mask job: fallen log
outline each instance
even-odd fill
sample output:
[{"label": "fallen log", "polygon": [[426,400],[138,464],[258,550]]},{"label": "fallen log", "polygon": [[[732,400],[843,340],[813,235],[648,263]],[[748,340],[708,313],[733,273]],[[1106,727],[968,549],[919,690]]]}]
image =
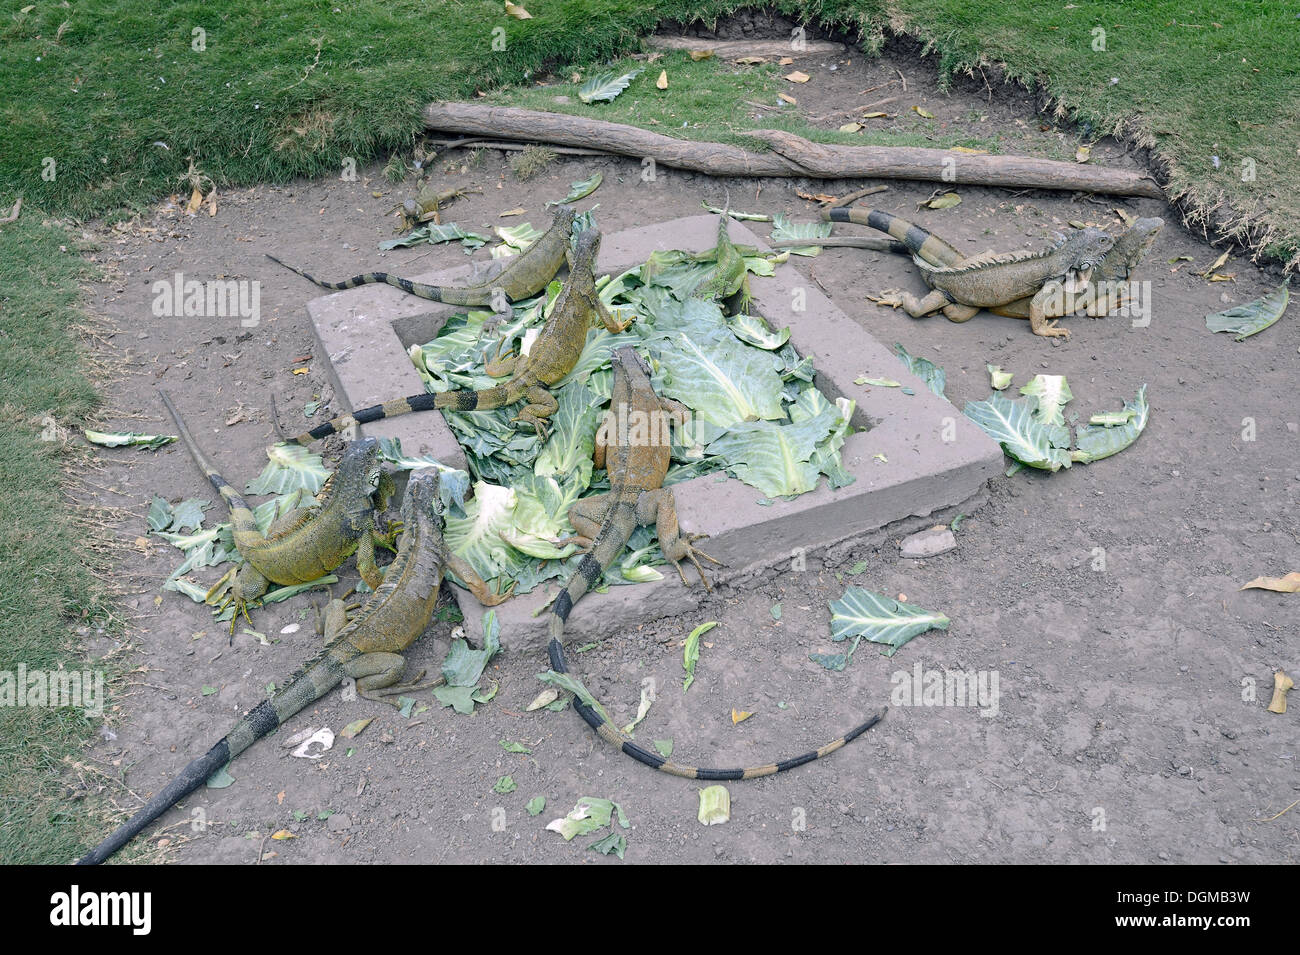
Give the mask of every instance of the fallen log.
[{"label": "fallen log", "polygon": [[1090,165],[1019,156],[976,155],[929,148],[877,146],[843,146],[814,143],[788,132],[766,129],[744,133],[768,144],[771,151],[755,152],[722,143],[679,140],[633,126],[565,114],[471,103],[430,103],[422,112],[427,128],[452,133],[592,148],[716,176],[764,176],[824,178],[877,178],[923,180],[950,184],[1052,189],[1162,198],[1165,194],[1152,179],[1137,172]]}]

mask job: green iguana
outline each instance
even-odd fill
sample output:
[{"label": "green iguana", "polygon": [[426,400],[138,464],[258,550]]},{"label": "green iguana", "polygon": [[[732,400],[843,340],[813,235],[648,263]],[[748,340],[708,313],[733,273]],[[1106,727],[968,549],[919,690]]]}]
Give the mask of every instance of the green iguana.
[{"label": "green iguana", "polygon": [[550,229],[519,255],[511,259],[503,270],[483,282],[468,287],[442,287],[416,282],[384,272],[368,272],[340,282],[322,281],[268,253],[267,257],[324,289],[339,291],[374,283],[386,283],[421,298],[457,305],[497,307],[493,294],[499,289],[508,301],[516,301],[531,296],[542,290],[555,275],[564,261],[574,216],[573,208],[562,206],[557,211]]},{"label": "green iguana", "polygon": [[[1081,313],[1093,317],[1104,317],[1125,304],[1128,280],[1147,253],[1164,225],[1164,220],[1156,216],[1137,219],[1119,236],[1085,283],[1073,292],[1068,291],[1063,283],[1056,287],[1057,295],[1043,303],[1046,316],[1051,319]],[[886,212],[836,209],[822,215],[829,221],[849,221],[870,226],[890,235],[894,239],[874,239],[870,237],[838,237],[834,244],[919,256],[934,266],[955,266],[966,258],[947,242],[923,229]],[[1032,295],[989,310],[999,315],[1028,319],[1031,313]],[[949,306],[942,310],[954,322],[964,322],[975,314],[961,306]],[[832,244],[822,239],[819,244]]]},{"label": "green iguana", "polygon": [[752,297],[746,264],[740,251],[731,241],[728,230],[729,200],[719,220],[716,248],[712,250],[716,263],[707,275],[696,284],[688,297],[709,300],[725,300],[739,291],[741,295],[740,310],[746,313]]},{"label": "green iguana", "polygon": [[[707,589],[709,585],[696,556],[718,563],[691,545],[694,537],[680,532],[672,490],[661,487],[670,463],[669,421],[683,422],[689,411],[681,404],[658,397],[651,386],[649,365],[630,347],[622,347],[612,354],[613,380],[610,411],[596,437],[595,465],[607,469],[612,489],[608,493],[579,501],[570,509],[569,518],[586,550],[577,569],[553,603],[548,651],[552,668],[559,673],[568,673],[562,642],[565,624],[575,602],[595,584],[621,552],[637,525],[655,523],[663,556],[675,565],[685,584],[686,578],[680,562],[689,559],[696,567]],[[875,725],[882,716],[877,715],[844,736],[801,756],[756,768],[714,769],[675,764],[627,739],[601,709],[575,697],[573,706],[598,735],[636,760],[666,773],[693,779],[748,779],[788,770],[831,753]]]},{"label": "green iguana", "polygon": [[[1086,285],[1115,240],[1097,228],[1082,229],[1045,250],[985,254],[963,259],[951,245],[901,219],[873,210],[866,217],[864,222],[893,236],[914,253],[913,259],[926,283],[934,290],[920,300],[908,293],[890,293],[878,300],[881,304],[901,306],[914,318],[942,309],[951,321],[966,321],[982,308],[993,310],[1027,298],[1031,331],[1040,336],[1069,338],[1069,329],[1058,328],[1048,313],[1048,303],[1059,299],[1061,290],[1074,295]],[[852,217],[857,210],[829,210],[827,217],[832,221],[863,221]]]},{"label": "green iguana", "polygon": [[594,268],[600,244],[600,233],[593,228],[579,233],[569,261],[570,272],[542,330],[526,356],[495,357],[485,368],[490,376],[513,375],[506,383],[479,391],[459,390],[409,396],[366,408],[351,415],[343,415],[288,440],[303,446],[356,424],[362,424],[407,413],[435,409],[463,411],[487,410],[504,407],[527,397],[528,402],[513,420],[531,424],[544,442],[548,433],[547,420],[559,407],[548,389],[571,371],[581,355],[589,329],[597,319],[613,334],[624,331],[628,323],[619,324],[605,307],[595,288]]},{"label": "green iguana", "polygon": [[101,863],[256,741],[270,733],[346,679],[355,679],[358,692],[368,699],[389,702],[384,696],[440,685],[441,679],[416,687],[422,673],[406,686],[396,686],[406,669],[402,653],[425,631],[435,610],[445,569],[449,566],[460,578],[485,586],[470,567],[445,549],[436,512],[439,497],[437,471],[425,470],[412,475],[401,508],[403,530],[394,562],[389,564],[382,585],[349,617],[341,600],[331,600],[325,614],[326,645],[285,684],[243,716],[207,753],[191,762],[126,823],[78,861],[80,865]]},{"label": "green iguana", "polygon": [[241,612],[248,621],[247,604],[266,593],[270,583],[289,585],[311,582],[337,568],[355,551],[358,570],[369,586],[377,588],[384,578],[375,561],[375,544],[391,546],[396,529],[391,526],[386,534],[378,531],[375,518],[386,508],[394,485],[383,470],[376,439],[353,442],[311,506],[296,508],[275,520],[264,538],[245,499],[225,480],[199,448],[166,392],[159,390],[159,396],[172,417],[190,455],[229,507],[234,543],[244,562],[218,582],[206,595],[211,604],[227,584],[228,592],[218,606],[235,605],[230,631]]}]

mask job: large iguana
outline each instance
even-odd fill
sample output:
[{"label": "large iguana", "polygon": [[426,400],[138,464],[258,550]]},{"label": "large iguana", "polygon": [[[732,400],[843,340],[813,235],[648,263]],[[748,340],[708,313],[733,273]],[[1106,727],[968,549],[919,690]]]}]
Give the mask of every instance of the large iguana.
[{"label": "large iguana", "polygon": [[[612,489],[607,494],[581,500],[570,509],[568,516],[587,552],[552,606],[548,652],[552,668],[559,673],[568,673],[562,642],[565,624],[575,602],[595,584],[621,552],[637,525],[655,523],[662,554],[676,566],[685,584],[686,578],[680,562],[689,559],[696,567],[707,589],[709,585],[696,555],[714,560],[692,546],[693,537],[680,532],[672,490],[661,486],[670,464],[669,422],[683,422],[689,412],[682,404],[658,397],[651,386],[649,365],[630,347],[622,347],[612,354],[613,380],[610,411],[596,437],[595,465],[607,469]],[[675,764],[633,742],[597,707],[575,697],[573,706],[598,735],[636,760],[666,773],[694,779],[748,779],[787,770],[831,753],[875,725],[882,716],[877,715],[844,736],[801,756],[762,766],[732,769],[713,769]]]},{"label": "large iguana", "polygon": [[752,295],[748,280],[748,271],[742,253],[731,241],[728,230],[729,200],[719,219],[717,245],[711,253],[715,259],[715,265],[704,278],[700,280],[692,290],[689,297],[707,300],[724,300],[740,291],[740,311],[747,311]]},{"label": "large iguana", "polygon": [[436,512],[438,501],[438,476],[433,469],[412,474],[402,505],[403,530],[395,560],[388,565],[383,584],[349,617],[341,600],[331,600],[325,614],[326,646],[285,684],[243,716],[206,754],[191,762],[128,821],[81,859],[78,864],[100,864],[231,760],[347,678],[355,679],[358,692],[368,699],[389,702],[384,696],[439,685],[441,678],[420,686],[396,686],[406,668],[402,654],[427,628],[438,603],[440,585],[447,566],[463,579],[485,586],[473,569],[445,549]]},{"label": "large iguana", "polygon": [[235,545],[244,562],[209,591],[206,598],[210,604],[224,591],[219,607],[234,603],[231,631],[240,613],[248,620],[247,604],[266,593],[270,583],[285,585],[308,583],[337,568],[355,551],[358,571],[370,587],[377,587],[384,578],[375,561],[375,544],[391,546],[395,528],[383,534],[376,528],[376,516],[385,509],[393,490],[392,480],[383,472],[377,440],[371,439],[351,443],[313,505],[294,509],[272,522],[265,537],[258,529],[253,513],[245,499],[225,480],[199,448],[166,392],[159,390],[159,396],[173,418],[181,438],[192,458],[229,507]]},{"label": "large iguana", "polygon": [[570,272],[544,326],[526,356],[497,357],[486,366],[489,376],[512,375],[506,383],[479,391],[460,390],[409,396],[366,408],[351,415],[343,415],[289,440],[303,446],[356,424],[362,424],[407,413],[435,409],[470,411],[500,408],[526,398],[528,402],[513,420],[530,424],[544,441],[548,431],[546,420],[559,408],[549,389],[572,370],[581,355],[589,329],[597,319],[612,333],[624,331],[628,324],[617,322],[601,301],[595,287],[594,267],[600,244],[600,233],[593,228],[579,233],[570,260]]},{"label": "large iguana", "polygon": [[[1164,220],[1158,217],[1144,217],[1137,220],[1119,236],[1088,279],[1072,291],[1060,283],[1054,296],[1049,296],[1043,304],[1046,317],[1053,318],[1082,313],[1091,317],[1104,317],[1123,305],[1128,291],[1128,280],[1149,250],[1163,226]],[[869,237],[837,237],[833,244],[919,256],[934,266],[956,266],[966,258],[950,244],[934,234],[887,212],[836,209],[822,215],[829,221],[849,221],[870,226],[890,235],[894,239],[876,239]],[[1028,319],[1031,313],[1032,295],[988,310],[1000,315]],[[964,322],[975,314],[962,306],[950,305],[942,310],[954,322]],[[832,241],[823,239],[814,244],[830,245]]]},{"label": "large iguana", "polygon": [[267,257],[325,289],[339,291],[374,283],[386,283],[421,298],[458,305],[495,307],[494,294],[499,289],[508,301],[516,301],[536,294],[554,277],[565,259],[574,215],[572,207],[562,206],[556,211],[554,220],[550,229],[519,255],[511,259],[503,270],[481,283],[464,287],[443,287],[416,282],[384,272],[368,272],[340,282],[322,281],[268,253]]}]

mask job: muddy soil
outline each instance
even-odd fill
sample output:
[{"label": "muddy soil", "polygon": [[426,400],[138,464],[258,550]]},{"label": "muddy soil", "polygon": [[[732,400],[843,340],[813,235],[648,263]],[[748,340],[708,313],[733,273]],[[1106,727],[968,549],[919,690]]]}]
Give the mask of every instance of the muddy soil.
[{"label": "muddy soil", "polygon": [[[795,262],[872,336],[943,364],[954,405],[989,395],[988,363],[1016,373],[1015,388],[1039,372],[1067,375],[1081,416],[1117,408],[1147,383],[1152,421],[1137,444],[1113,459],[1052,474],[1030,472],[992,481],[987,503],[958,527],[958,550],[927,561],[903,560],[891,535],[813,555],[800,573],[783,568],[716,593],[694,618],[651,620],[570,660],[622,724],[634,716],[644,678],[660,688],[638,740],[673,739],[678,761],[743,766],[808,750],[888,704],[898,674],[975,670],[999,679],[998,707],[894,705],[878,728],[826,760],[771,779],[731,784],[732,821],[709,829],[696,822],[697,784],[653,772],[601,744],[572,711],[527,713],[544,660],[506,654],[489,668],[500,693],[469,717],[436,705],[414,715],[332,693],[233,763],[234,786],[200,792],[166,818],[173,860],[192,863],[429,862],[616,862],[543,828],[585,795],[616,799],[629,815],[628,862],[1296,862],[1298,814],[1267,820],[1300,798],[1295,718],[1265,712],[1274,667],[1296,668],[1296,597],[1237,589],[1246,579],[1300,568],[1297,371],[1300,325],[1291,317],[1243,344],[1205,330],[1204,315],[1262,294],[1275,280],[1234,258],[1235,281],[1211,284],[1196,274],[1219,254],[1184,231],[1163,203],[963,187],[958,208],[916,211],[933,185],[896,183],[865,203],[906,215],[973,251],[1037,246],[1075,220],[1120,229],[1115,209],[1169,220],[1138,278],[1150,281],[1152,321],[1068,319],[1068,344],[1033,337],[1025,322],[983,314],[962,326],[875,306],[866,297],[888,287],[923,290],[909,261],[849,249]],[[407,276],[466,262],[459,246],[376,252],[395,231],[390,209],[413,189],[389,183],[374,166],[354,180],[304,182],[220,194],[216,216],[185,217],[173,204],[121,229],[101,229],[99,259],[113,274],[89,299],[118,328],[111,357],[126,373],[109,397],[108,427],[171,432],[154,389],[167,387],[220,467],[237,485],[257,474],[273,439],[269,395],[292,428],[327,386],[304,304],[320,290],[265,260],[267,251],[335,278],[381,267]],[[87,754],[129,785],[107,793],[125,810],[136,807],[317,648],[308,596],[254,613],[271,646],[239,633],[232,647],[204,608],[157,587],[179,560],[165,543],[139,544],[150,498],[214,497],[180,448],[159,452],[105,451],[101,503],[127,509],[131,519],[106,531],[131,546],[116,568],[142,673],[109,713],[115,737]],[[648,184],[633,160],[565,159],[526,184],[514,180],[500,152],[440,156],[433,182],[483,188],[449,208],[448,219],[484,232],[517,205],[536,226],[572,181],[602,170],[598,219],[607,232],[699,212],[701,199],[810,221],[817,207],[795,192],[844,194],[864,182],[713,180],[664,169]],[[896,122],[921,124],[917,104],[954,129],[1005,137],[1007,149],[1071,156],[1078,137],[1025,110],[1024,98],[940,93],[926,60],[851,56],[797,61],[814,79],[799,89],[800,108],[817,117],[891,94],[857,92],[905,76]],[[807,654],[830,650],[828,605],[850,582],[947,613],[952,629],[920,636],[891,659],[864,645],[844,673],[823,671]],[[187,279],[258,279],[262,321],[154,316],[152,284],[182,271]],[[342,727],[367,715],[375,722],[316,762],[292,757],[283,741],[306,727]],[[701,621],[714,620],[690,692],[682,693],[681,640]],[[449,624],[436,624],[410,654],[412,665],[435,671],[448,646]],[[1134,165],[1117,143],[1100,143],[1093,162]],[[523,742],[531,755],[505,753],[500,740]],[[518,788],[502,796],[492,786],[509,774]],[[541,794],[547,807],[533,818],[524,804]],[[732,708],[756,714],[733,726]]]}]

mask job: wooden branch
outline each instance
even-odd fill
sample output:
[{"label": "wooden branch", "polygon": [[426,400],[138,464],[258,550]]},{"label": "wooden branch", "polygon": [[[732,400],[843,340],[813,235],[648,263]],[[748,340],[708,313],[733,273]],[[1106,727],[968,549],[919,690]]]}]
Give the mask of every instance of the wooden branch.
[{"label": "wooden branch", "polygon": [[761,129],[745,133],[772,146],[770,152],[754,152],[721,143],[680,140],[632,126],[564,114],[472,103],[432,103],[423,112],[427,128],[453,133],[515,139],[589,148],[594,146],[615,153],[715,176],[751,176],[908,179],[972,185],[1054,189],[1165,198],[1158,184],[1140,173],[1097,166],[1018,156],[975,155],[928,148],[876,146],[840,146],[814,143],[784,131]]},{"label": "wooden branch", "polygon": [[731,41],[711,40],[692,37],[679,37],[655,35],[646,38],[646,45],[654,49],[697,51],[713,51],[715,56],[724,59],[746,56],[793,57],[830,54],[841,54],[845,52],[845,44],[820,40],[804,40],[803,49],[794,50],[790,40],[751,41],[747,40]]}]

